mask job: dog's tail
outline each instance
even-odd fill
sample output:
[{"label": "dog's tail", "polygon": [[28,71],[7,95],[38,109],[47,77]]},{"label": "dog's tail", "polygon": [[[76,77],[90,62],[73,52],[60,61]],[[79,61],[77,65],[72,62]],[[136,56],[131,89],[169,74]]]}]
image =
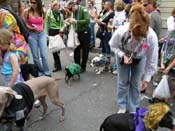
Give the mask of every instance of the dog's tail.
[{"label": "dog's tail", "polygon": [[54,78],[55,81],[58,81],[64,79],[62,78]]}]

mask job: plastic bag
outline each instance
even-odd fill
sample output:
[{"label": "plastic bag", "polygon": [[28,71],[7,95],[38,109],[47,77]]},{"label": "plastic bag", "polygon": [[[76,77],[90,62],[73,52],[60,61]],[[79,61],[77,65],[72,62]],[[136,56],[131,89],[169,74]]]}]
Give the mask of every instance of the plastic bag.
[{"label": "plastic bag", "polygon": [[168,81],[168,76],[167,75],[163,75],[161,81],[160,82],[156,88],[153,92],[153,98],[157,98],[162,99],[170,98],[170,91]]},{"label": "plastic bag", "polygon": [[73,25],[71,25],[70,28],[69,35],[68,33],[67,47],[72,48],[76,48],[79,44],[80,46],[80,43],[78,39],[78,35],[75,31]]},{"label": "plastic bag", "polygon": [[65,47],[64,41],[63,40],[60,36],[59,34],[54,36],[49,36],[49,50],[52,52],[56,52],[60,50],[63,50]]}]

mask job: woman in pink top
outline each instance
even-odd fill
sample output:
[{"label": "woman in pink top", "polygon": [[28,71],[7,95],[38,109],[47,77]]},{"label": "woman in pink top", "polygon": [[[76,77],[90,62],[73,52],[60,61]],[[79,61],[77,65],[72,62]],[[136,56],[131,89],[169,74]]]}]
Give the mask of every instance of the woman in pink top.
[{"label": "woman in pink top", "polygon": [[[24,15],[25,21],[27,22],[27,26],[30,32],[29,33],[29,38],[28,42],[33,56],[34,65],[35,63],[38,67],[39,72],[38,72],[40,77],[42,75],[51,76],[49,69],[48,62],[48,56],[47,47],[46,36],[43,30],[44,26],[44,21],[45,13],[43,9],[41,0],[30,0],[30,7],[25,10]],[[40,61],[40,57],[41,55],[42,63],[41,65]],[[39,57],[39,53],[40,55]],[[40,53],[39,52],[40,50]]]}]

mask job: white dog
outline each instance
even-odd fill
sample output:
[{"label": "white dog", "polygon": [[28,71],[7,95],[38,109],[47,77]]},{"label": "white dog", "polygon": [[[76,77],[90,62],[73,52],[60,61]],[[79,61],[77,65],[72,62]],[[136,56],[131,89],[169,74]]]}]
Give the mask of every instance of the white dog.
[{"label": "white dog", "polygon": [[96,56],[91,60],[90,67],[95,67],[96,74],[101,74],[104,70],[105,69],[109,70],[110,62],[108,58],[102,54],[101,54],[97,56]]}]

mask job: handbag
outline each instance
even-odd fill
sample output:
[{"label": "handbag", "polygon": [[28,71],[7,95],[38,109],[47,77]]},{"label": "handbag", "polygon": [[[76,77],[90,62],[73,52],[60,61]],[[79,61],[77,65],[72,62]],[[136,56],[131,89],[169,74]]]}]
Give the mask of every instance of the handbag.
[{"label": "handbag", "polygon": [[63,40],[60,36],[59,34],[54,36],[49,36],[49,48],[48,46],[49,49],[52,53],[65,49],[66,46],[65,45]]},{"label": "handbag", "polygon": [[102,39],[103,38],[105,34],[105,30],[104,30],[100,27],[99,27],[96,33],[96,37],[100,39]]},{"label": "handbag", "polygon": [[79,44],[80,46],[79,38],[78,40],[78,35],[75,31],[73,27],[73,24],[72,26],[71,24],[70,29],[68,36],[67,43],[67,47],[72,48],[76,48]]}]

